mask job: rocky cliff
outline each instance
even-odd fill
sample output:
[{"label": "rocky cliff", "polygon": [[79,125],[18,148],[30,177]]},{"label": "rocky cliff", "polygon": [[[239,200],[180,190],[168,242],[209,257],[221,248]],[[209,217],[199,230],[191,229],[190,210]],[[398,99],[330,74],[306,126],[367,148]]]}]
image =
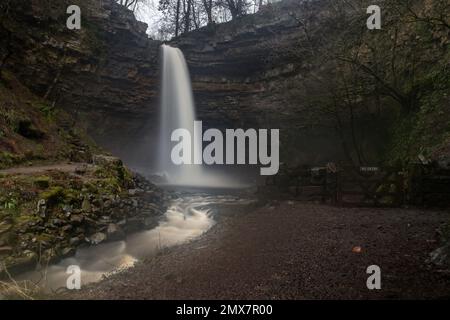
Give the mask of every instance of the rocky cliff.
[{"label": "rocky cliff", "polygon": [[[84,0],[76,1],[65,1],[25,0],[12,2],[2,2],[0,32],[2,69],[11,71],[24,84],[38,95],[76,115],[94,136],[104,142],[117,140],[117,146],[124,145],[129,141],[119,139],[124,135],[132,137],[150,114],[156,112],[156,97],[158,81],[158,52],[159,42],[149,40],[145,32],[148,26],[135,20],[134,15],[111,0],[105,1]],[[72,4],[80,5],[82,15],[82,30],[68,30],[66,26],[66,8]],[[102,136],[109,136],[108,140],[102,140]],[[101,129],[97,124],[102,123]]]},{"label": "rocky cliff", "polygon": [[[187,59],[192,78],[198,117],[209,127],[229,128],[246,127],[282,129],[282,161],[301,163],[319,163],[346,159],[358,152],[359,162],[376,162],[386,156],[392,136],[406,134],[392,132],[399,109],[408,113],[406,121],[415,121],[408,115],[415,115],[424,103],[421,99],[430,94],[430,82],[438,80],[445,84],[445,76],[448,36],[445,25],[424,19],[408,24],[401,22],[415,19],[402,12],[397,17],[394,9],[385,17],[387,28],[380,32],[360,31],[365,27],[366,3],[346,8],[327,0],[304,2],[286,0],[266,6],[257,14],[245,16],[225,24],[211,25],[174,39],[168,44],[182,48]],[[151,146],[156,144],[158,124],[159,41],[150,40],[145,33],[146,25],[137,21],[131,12],[111,1],[75,0],[69,4],[79,4],[82,10],[82,30],[70,32],[65,25],[69,1],[21,0],[8,6],[9,1],[3,2],[0,29],[2,68],[11,71],[32,91],[74,114],[98,142],[132,164],[148,166],[154,156]],[[433,128],[440,128],[433,136],[444,137],[446,120],[432,118],[419,132]],[[433,14],[433,10],[440,13],[440,0],[427,0],[425,8],[415,8],[419,14]],[[417,61],[412,73],[411,64],[418,49],[421,57],[433,57],[434,61]],[[404,144],[402,154],[414,154],[420,149]],[[440,138],[439,143],[424,141],[424,146],[443,143]],[[439,106],[445,103],[440,94],[437,98]],[[359,61],[352,61],[355,52],[359,52]],[[382,1],[386,7],[396,2]],[[375,71],[367,66],[379,65]],[[408,122],[405,131],[412,130]]]},{"label": "rocky cliff", "polygon": [[[160,42],[149,39],[145,33],[146,25],[135,20],[132,13],[124,9],[111,0],[98,2],[87,0],[71,1],[70,4],[79,4],[82,10],[82,30],[69,31],[65,24],[68,1],[53,2],[41,0],[19,1],[9,8],[4,6],[0,31],[2,44],[3,68],[12,72],[28,87],[36,93],[75,114],[100,143],[132,163],[143,155],[146,162],[152,157],[143,151],[157,134],[158,116],[158,63]],[[304,66],[292,51],[292,47],[302,39],[303,35],[290,10],[296,7],[288,1],[280,5],[267,7],[256,15],[244,17],[231,23],[207,27],[171,41],[171,45],[180,47],[185,53],[192,76],[198,115],[207,125],[221,128],[256,127],[289,129],[303,127],[299,105],[285,91],[287,85],[299,77]]]},{"label": "rocky cliff", "polygon": [[[311,74],[312,64],[311,58],[303,52],[308,45],[308,39],[297,16],[304,8],[296,1],[284,1],[266,6],[257,14],[246,16],[226,24],[212,25],[172,40],[171,44],[180,47],[185,54],[191,73],[198,115],[208,126],[234,128],[279,128],[281,133],[283,161],[315,163],[342,158],[332,125],[324,118],[320,127],[313,125],[308,116],[310,106],[295,95],[298,85]],[[323,10],[323,1],[318,1],[307,8],[315,14],[310,16],[308,22],[311,27],[318,25],[322,17],[329,14]]]}]

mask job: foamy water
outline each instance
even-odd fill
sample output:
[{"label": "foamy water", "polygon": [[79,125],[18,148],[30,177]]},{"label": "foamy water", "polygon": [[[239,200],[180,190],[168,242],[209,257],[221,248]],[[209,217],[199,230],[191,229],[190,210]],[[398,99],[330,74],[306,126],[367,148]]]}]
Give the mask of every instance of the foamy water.
[{"label": "foamy water", "polygon": [[42,270],[28,272],[17,277],[19,281],[28,280],[33,281],[49,292],[66,287],[66,281],[69,276],[66,272],[69,265],[78,265],[81,270],[81,281],[83,285],[101,280],[103,276],[117,272],[133,266],[139,260],[153,256],[162,249],[187,242],[200,236],[211,228],[215,222],[213,216],[214,206],[220,204],[244,204],[250,201],[230,196],[191,196],[181,198],[173,201],[157,227],[151,230],[141,232],[128,236],[126,240],[106,243],[95,246],[79,249],[75,256],[63,260],[57,264],[42,268]]}]

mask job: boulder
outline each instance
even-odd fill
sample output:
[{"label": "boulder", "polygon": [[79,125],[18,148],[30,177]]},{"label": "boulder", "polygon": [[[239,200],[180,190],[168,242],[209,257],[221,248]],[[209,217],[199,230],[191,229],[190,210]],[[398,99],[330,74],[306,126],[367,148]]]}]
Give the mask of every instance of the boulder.
[{"label": "boulder", "polygon": [[37,204],[36,213],[39,217],[44,218],[46,217],[47,213],[47,208],[45,199],[40,199]]},{"label": "boulder", "polygon": [[106,233],[107,233],[107,237],[108,239],[113,241],[122,240],[125,236],[125,234],[119,226],[115,224],[112,223],[108,225]]},{"label": "boulder", "polygon": [[122,161],[119,158],[111,156],[103,155],[94,155],[92,160],[94,165],[105,166],[111,165],[116,166],[120,166],[122,165]]},{"label": "boulder", "polygon": [[101,243],[105,241],[107,238],[106,234],[101,232],[97,232],[89,237],[88,239],[91,244],[96,245]]},{"label": "boulder", "polygon": [[83,222],[84,218],[84,216],[80,214],[76,214],[78,215],[73,215],[70,217],[70,221],[74,223],[79,223]]},{"label": "boulder", "polygon": [[82,203],[81,209],[83,210],[81,211],[87,212],[91,212],[92,209],[90,201],[86,198],[85,198]]},{"label": "boulder", "polygon": [[0,235],[4,234],[10,230],[11,230],[12,226],[13,225],[6,222],[7,221],[4,221],[0,222]]},{"label": "boulder", "polygon": [[9,246],[3,246],[5,247],[0,247],[0,257],[3,256],[7,256],[12,254],[13,250],[13,248]]},{"label": "boulder", "polygon": [[72,246],[76,246],[81,243],[81,241],[80,237],[73,237],[69,240],[69,244]]},{"label": "boulder", "polygon": [[61,257],[64,258],[69,257],[75,255],[76,251],[76,249],[72,247],[68,247],[64,248],[61,252]]}]

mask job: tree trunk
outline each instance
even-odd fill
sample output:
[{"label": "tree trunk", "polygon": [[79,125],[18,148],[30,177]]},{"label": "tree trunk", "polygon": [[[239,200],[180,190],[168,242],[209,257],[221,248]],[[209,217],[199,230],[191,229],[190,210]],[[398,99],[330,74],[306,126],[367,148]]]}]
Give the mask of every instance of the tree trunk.
[{"label": "tree trunk", "polygon": [[176,14],[175,21],[175,36],[177,37],[179,33],[179,22],[180,12],[180,8],[181,0],[177,0]]},{"label": "tree trunk", "polygon": [[212,24],[213,23],[212,12],[212,0],[203,0],[203,4],[207,15],[208,23],[208,24]]},{"label": "tree trunk", "polygon": [[185,19],[185,23],[184,32],[186,33],[190,31],[191,13],[191,0],[187,0],[186,13]]}]

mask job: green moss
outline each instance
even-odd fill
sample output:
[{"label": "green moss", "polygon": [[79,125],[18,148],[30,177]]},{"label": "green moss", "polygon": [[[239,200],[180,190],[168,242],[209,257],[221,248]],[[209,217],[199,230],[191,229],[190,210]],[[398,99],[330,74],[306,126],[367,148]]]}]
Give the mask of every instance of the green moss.
[{"label": "green moss", "polygon": [[77,190],[73,189],[66,189],[64,192],[64,202],[68,204],[75,205],[80,205],[81,203],[81,198],[80,196],[81,192]]},{"label": "green moss", "polygon": [[0,168],[6,168],[19,163],[22,161],[22,157],[18,155],[5,151],[1,152],[0,153]]},{"label": "green moss", "polygon": [[44,116],[47,120],[54,120],[56,112],[56,109],[53,107],[43,103],[38,103],[37,106],[39,110]]},{"label": "green moss", "polygon": [[8,194],[1,197],[0,200],[0,208],[2,212],[2,215],[5,215],[13,218],[18,216],[20,210],[19,209],[19,204],[18,197],[13,193],[8,193]]},{"label": "green moss", "polygon": [[98,178],[105,179],[106,184],[107,188],[109,185],[109,190],[116,190],[116,191],[128,188],[132,185],[133,181],[131,172],[124,167],[121,161],[117,162],[112,162],[100,165],[96,170],[95,174]]},{"label": "green moss", "polygon": [[41,189],[45,189],[49,188],[51,180],[51,178],[47,176],[41,176],[34,179],[33,184],[37,187]]},{"label": "green moss", "polygon": [[49,205],[52,206],[56,205],[59,203],[63,202],[65,197],[64,189],[60,186],[56,186],[51,188],[47,191],[41,193],[41,198],[46,200]]}]

